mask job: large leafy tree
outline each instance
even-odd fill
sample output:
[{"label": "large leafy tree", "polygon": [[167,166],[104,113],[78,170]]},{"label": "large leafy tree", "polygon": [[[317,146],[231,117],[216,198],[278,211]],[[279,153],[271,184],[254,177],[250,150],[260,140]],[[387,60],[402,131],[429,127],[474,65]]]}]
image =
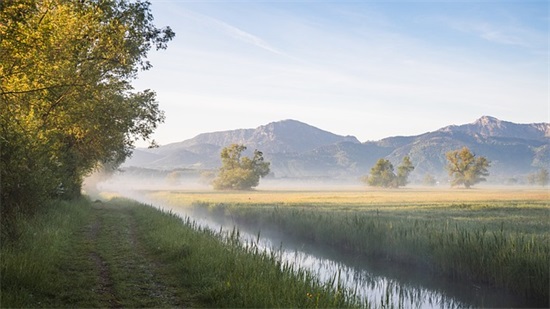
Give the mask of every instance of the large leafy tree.
[{"label": "large leafy tree", "polygon": [[134,91],[131,82],[140,70],[148,70],[151,66],[146,57],[151,48],[164,49],[174,35],[170,28],[159,29],[155,26],[148,2],[123,0],[81,1],[49,0],[0,0],[0,166],[2,183],[1,194],[2,212],[15,208],[26,208],[38,201],[56,196],[72,197],[79,195],[83,176],[101,165],[115,167],[128,156],[137,139],[150,140],[151,134],[164,117],[151,90]]},{"label": "large leafy tree", "polygon": [[461,149],[452,151],[446,153],[446,157],[448,161],[447,168],[449,175],[451,178],[451,185],[455,186],[464,185],[467,189],[478,183],[486,180],[485,176],[489,175],[488,169],[490,166],[490,161],[486,158],[482,156],[478,157],[470,151],[466,146]]},{"label": "large leafy tree", "polygon": [[248,190],[259,185],[260,178],[268,175],[270,171],[269,167],[270,163],[264,160],[262,152],[255,150],[252,158],[242,156],[242,154],[246,149],[245,145],[233,144],[224,148],[221,153],[222,165],[217,177],[213,182],[214,189],[225,190]]},{"label": "large leafy tree", "polygon": [[396,183],[396,177],[394,173],[394,168],[392,164],[389,160],[380,158],[376,163],[371,169],[369,175],[366,179],[367,184],[371,186],[388,187],[395,187]]},{"label": "large leafy tree", "polygon": [[371,169],[369,176],[365,178],[365,182],[370,186],[387,187],[396,188],[400,186],[405,186],[408,182],[408,176],[414,169],[409,157],[405,156],[402,161],[402,162],[398,168],[397,174],[394,173],[394,166],[389,160],[380,158],[376,163]]}]

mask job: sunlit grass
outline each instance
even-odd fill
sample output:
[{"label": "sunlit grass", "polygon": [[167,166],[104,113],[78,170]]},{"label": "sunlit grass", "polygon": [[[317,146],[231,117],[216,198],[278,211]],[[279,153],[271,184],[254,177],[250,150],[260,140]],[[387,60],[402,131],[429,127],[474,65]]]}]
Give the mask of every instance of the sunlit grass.
[{"label": "sunlit grass", "polygon": [[547,191],[540,189],[497,190],[493,189],[459,190],[413,190],[341,191],[276,191],[220,192],[192,191],[150,192],[148,196],[178,207],[210,212],[247,226],[278,230],[302,240],[332,246],[367,256],[375,256],[393,260],[399,264],[428,267],[435,273],[479,284],[493,285],[532,299],[548,300],[550,247],[550,210]]},{"label": "sunlit grass", "polygon": [[170,213],[159,214],[157,209],[137,205],[134,211],[140,229],[144,235],[145,243],[159,254],[162,259],[170,262],[173,272],[181,276],[180,284],[188,286],[194,298],[210,307],[248,308],[297,307],[303,308],[330,307],[346,308],[359,306],[358,301],[352,293],[339,286],[321,282],[311,274],[277,258],[276,252],[269,252],[258,249],[254,244],[243,246],[240,241],[239,230],[234,230],[228,234],[200,228],[189,219],[184,220]]},{"label": "sunlit grass", "polygon": [[237,203],[280,204],[284,205],[307,204],[313,206],[321,205],[340,206],[357,206],[361,207],[370,205],[393,204],[412,206],[413,204],[470,202],[495,201],[538,201],[548,203],[550,195],[547,189],[420,189],[404,189],[393,190],[376,190],[372,189],[341,191],[313,190],[288,190],[284,191],[274,190],[234,191],[193,191],[189,190],[173,191],[151,191],[152,197],[160,197],[167,201],[172,201],[182,204],[189,204],[199,201],[211,203]]}]

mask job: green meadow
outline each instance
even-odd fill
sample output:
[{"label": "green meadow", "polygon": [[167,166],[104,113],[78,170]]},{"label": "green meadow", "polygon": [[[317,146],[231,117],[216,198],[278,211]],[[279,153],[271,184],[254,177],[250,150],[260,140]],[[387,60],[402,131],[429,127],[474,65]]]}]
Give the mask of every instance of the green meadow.
[{"label": "green meadow", "polygon": [[359,303],[352,294],[336,285],[321,283],[310,274],[280,261],[274,256],[251,246],[246,248],[239,244],[239,231],[222,234],[199,228],[193,222],[139,203],[122,199],[114,199],[107,202],[93,202],[86,200],[51,203],[32,218],[20,218],[17,223],[18,232],[2,236],[0,267],[1,276],[0,295],[0,307],[126,307],[130,308],[149,307],[295,307],[309,308],[328,307],[359,307]]},{"label": "green meadow", "polygon": [[253,244],[247,248],[240,244],[238,230],[221,233],[204,229],[189,219],[182,219],[174,214],[180,209],[231,221],[241,226],[282,233],[299,241],[332,247],[342,252],[388,261],[398,267],[424,269],[437,276],[482,286],[494,287],[526,299],[525,307],[548,307],[550,244],[550,213],[547,192],[543,190],[401,190],[363,191],[261,191],[228,192],[220,191],[142,191],[148,198],[172,207],[174,212],[160,210],[134,201],[111,197],[104,202],[85,200],[51,202],[32,217],[16,218],[18,230],[2,231],[0,270],[1,274],[0,307],[316,307],[379,307],[385,305],[359,301],[356,295],[339,284],[336,277],[329,283],[322,283],[310,273],[279,260],[276,254],[263,251]]},{"label": "green meadow", "polygon": [[404,190],[342,191],[265,191],[233,192],[211,191],[149,191],[146,196],[175,207],[186,208],[195,212],[229,220],[244,226],[280,232],[305,242],[332,246],[343,251],[375,258],[382,258],[395,263],[399,267],[416,267],[428,270],[434,274],[448,278],[501,289],[524,298],[527,306],[547,306],[549,297],[550,225],[550,210],[547,191],[522,189],[511,190],[489,189],[459,190],[433,190],[409,189]]}]

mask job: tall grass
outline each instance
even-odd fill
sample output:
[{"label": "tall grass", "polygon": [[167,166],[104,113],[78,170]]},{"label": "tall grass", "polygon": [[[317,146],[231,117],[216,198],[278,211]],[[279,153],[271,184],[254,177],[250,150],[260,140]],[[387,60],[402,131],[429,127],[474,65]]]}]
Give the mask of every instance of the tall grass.
[{"label": "tall grass", "polygon": [[235,230],[228,234],[219,233],[197,227],[190,219],[184,220],[169,213],[157,215],[158,211],[152,208],[135,207],[139,229],[143,229],[145,243],[157,252],[165,262],[169,262],[182,279],[180,283],[186,285],[201,302],[213,307],[296,307],[307,308],[330,307],[358,307],[359,303],[354,295],[337,284],[321,283],[308,272],[295,268],[290,264],[281,262],[274,252],[270,253],[260,250],[255,245],[241,246],[239,232]]},{"label": "tall grass", "polygon": [[[242,204],[208,203],[194,203],[195,211],[206,211],[240,224],[280,231],[308,242],[325,244],[363,255],[388,259],[400,264],[421,266],[448,277],[502,288],[531,300],[535,304],[548,302],[549,292],[550,236],[548,218],[549,210],[544,204],[527,202],[504,207],[502,202],[447,205],[444,209],[434,205],[426,205],[413,211],[374,209],[358,211],[326,207],[313,207],[305,205],[287,205],[283,206]],[[540,217],[527,220],[521,217]]]},{"label": "tall grass", "polygon": [[[151,299],[127,299],[135,294],[121,294],[141,288],[150,289],[151,286],[132,281],[125,282],[125,258],[137,272],[155,272],[159,288],[170,287],[184,303],[199,307],[302,307],[306,308],[329,307],[360,307],[359,302],[351,292],[344,289],[335,279],[334,285],[321,283],[309,273],[281,262],[274,253],[266,253],[254,245],[245,247],[240,244],[238,230],[226,235],[198,228],[193,222],[139,203],[126,200],[115,200],[95,209],[88,200],[66,202],[54,202],[33,218],[21,218],[16,221],[21,232],[18,239],[3,238],[0,247],[0,307],[103,307],[115,304],[155,304]],[[110,270],[113,296],[118,302],[112,303],[97,291],[101,275],[90,255],[92,251],[103,257],[106,268]],[[136,253],[130,254],[126,248],[116,248],[117,244],[127,242],[136,244],[135,249],[153,261],[154,269],[147,269],[152,264],[135,265]],[[98,220],[102,223],[97,241],[90,241],[89,227]],[[131,226],[135,233],[120,233],[109,225],[116,224],[118,218],[121,225]],[[151,297],[149,293],[138,293],[136,297]],[[128,284],[139,285],[125,288]]]},{"label": "tall grass", "polygon": [[[51,295],[58,294],[64,283],[63,278],[59,277],[60,262],[71,250],[74,238],[74,232],[87,223],[90,213],[89,202],[84,200],[70,202],[58,201],[49,203],[31,218],[21,217],[14,221],[20,231],[15,239],[3,235],[0,245],[0,307],[31,307],[52,305],[43,302]],[[73,278],[74,283],[78,284],[77,278]]]}]

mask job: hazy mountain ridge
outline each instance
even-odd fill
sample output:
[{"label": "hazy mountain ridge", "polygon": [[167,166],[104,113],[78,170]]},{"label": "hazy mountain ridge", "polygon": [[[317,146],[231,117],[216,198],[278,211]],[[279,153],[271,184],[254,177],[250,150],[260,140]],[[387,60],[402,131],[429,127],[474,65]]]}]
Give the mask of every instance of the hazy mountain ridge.
[{"label": "hazy mountain ridge", "polygon": [[444,131],[448,132],[457,131],[464,132],[470,135],[474,135],[478,134],[482,136],[491,137],[502,137],[511,138],[530,139],[541,140],[550,137],[550,123],[518,124],[500,120],[496,118],[488,116],[483,116],[471,124],[467,124],[458,126],[449,126],[441,129],[438,131]]},{"label": "hazy mountain ridge", "polygon": [[418,180],[428,173],[441,177],[445,176],[446,152],[467,146],[476,154],[485,156],[492,162],[491,175],[502,178],[525,174],[550,163],[550,123],[518,124],[487,116],[483,116],[472,123],[461,125],[450,125],[435,131],[415,136],[399,136],[361,143],[355,137],[337,135],[295,120],[286,120],[270,123],[254,129],[243,129],[200,134],[191,139],[163,146],[153,150],[138,149],[134,152],[134,156],[123,165],[162,169],[186,168],[209,169],[217,168],[221,165],[219,154],[222,148],[233,143],[245,144],[251,151],[259,149],[271,163],[271,168],[275,177],[323,178],[354,179],[367,174],[376,161],[383,156],[397,165],[404,155],[409,155],[416,168],[411,177]]}]

